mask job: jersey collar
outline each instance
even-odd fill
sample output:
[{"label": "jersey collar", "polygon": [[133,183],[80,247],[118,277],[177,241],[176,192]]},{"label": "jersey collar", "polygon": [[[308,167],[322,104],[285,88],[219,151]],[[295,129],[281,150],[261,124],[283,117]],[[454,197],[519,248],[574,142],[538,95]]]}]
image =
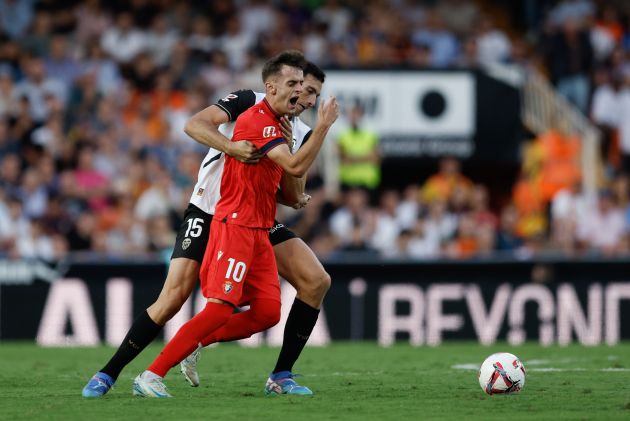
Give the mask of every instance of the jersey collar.
[{"label": "jersey collar", "polygon": [[279,120],[282,116],[282,115],[277,113],[271,106],[265,97],[263,100],[263,102],[265,106],[275,117],[275,118]]}]

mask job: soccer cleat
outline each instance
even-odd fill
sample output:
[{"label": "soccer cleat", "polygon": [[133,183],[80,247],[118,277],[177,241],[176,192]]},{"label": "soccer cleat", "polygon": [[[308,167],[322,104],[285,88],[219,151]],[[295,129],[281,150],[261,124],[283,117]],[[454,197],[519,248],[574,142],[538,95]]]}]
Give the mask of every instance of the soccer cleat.
[{"label": "soccer cleat", "polygon": [[133,384],[133,395],[143,397],[164,398],[168,398],[172,397],[167,390],[167,389],[162,380],[164,379],[149,371],[146,370],[136,377]]},{"label": "soccer cleat", "polygon": [[82,397],[100,397],[106,394],[112,387],[115,381],[112,377],[102,372],[97,372],[90,380],[85,386],[82,391]]},{"label": "soccer cleat", "polygon": [[201,344],[198,348],[180,363],[180,370],[183,375],[189,384],[193,387],[198,387],[200,383],[199,376],[197,370],[197,364],[200,357],[202,347]]},{"label": "soccer cleat", "polygon": [[294,379],[294,377],[298,376],[288,371],[283,371],[276,373],[272,373],[268,379],[265,386],[265,394],[269,396],[282,395],[284,394],[289,395],[312,396],[313,392],[307,387],[299,385]]}]

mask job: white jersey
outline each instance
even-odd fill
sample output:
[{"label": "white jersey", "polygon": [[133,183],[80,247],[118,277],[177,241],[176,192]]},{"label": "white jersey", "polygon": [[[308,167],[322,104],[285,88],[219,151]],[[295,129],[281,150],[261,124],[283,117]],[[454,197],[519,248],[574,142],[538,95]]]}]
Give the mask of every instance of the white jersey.
[{"label": "white jersey", "polygon": [[[210,148],[199,169],[197,182],[191,196],[190,203],[209,214],[214,214],[216,205],[221,197],[220,191],[225,159],[225,154],[215,148]],[[247,90],[241,90],[230,94],[215,103],[228,114],[230,121],[220,126],[219,131],[228,138],[231,139],[233,132],[235,121],[241,113],[264,98],[265,94]],[[294,116],[292,124],[293,141],[289,148],[293,154],[308,140],[312,132],[311,128],[298,118]]]}]

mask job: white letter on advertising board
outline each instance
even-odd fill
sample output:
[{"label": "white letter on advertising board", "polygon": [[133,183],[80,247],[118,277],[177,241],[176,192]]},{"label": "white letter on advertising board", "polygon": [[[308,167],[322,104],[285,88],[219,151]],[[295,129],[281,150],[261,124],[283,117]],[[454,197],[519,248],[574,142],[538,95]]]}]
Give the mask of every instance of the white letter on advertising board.
[{"label": "white letter on advertising board", "polygon": [[554,298],[550,290],[546,287],[542,285],[532,284],[525,284],[516,289],[512,297],[509,307],[509,320],[510,330],[508,333],[508,342],[512,345],[518,345],[523,343],[526,339],[526,333],[524,329],[525,315],[525,304],[530,301],[536,302],[538,309],[538,318],[540,322],[539,335],[539,340],[542,345],[549,345],[553,343],[554,339],[554,327],[552,321],[555,314],[555,303]]},{"label": "white letter on advertising board", "polygon": [[[380,345],[385,346],[391,345],[395,342],[396,332],[405,332],[409,333],[411,345],[422,345],[423,341],[423,331],[424,295],[422,291],[418,286],[411,284],[399,285],[386,285],[381,288],[379,292],[379,296],[378,341]],[[409,304],[410,309],[408,315],[396,315],[396,302],[405,302]]]},{"label": "white letter on advertising board", "polygon": [[432,346],[439,345],[442,341],[442,331],[457,331],[463,326],[464,322],[462,316],[457,314],[450,314],[448,315],[443,313],[443,302],[449,300],[460,300],[464,297],[462,284],[443,284],[441,285],[430,285],[427,295],[427,343]]},{"label": "white letter on advertising board", "polygon": [[466,300],[472,320],[474,329],[481,344],[488,345],[495,343],[507,311],[511,288],[509,284],[501,284],[497,289],[489,311],[486,310],[485,304],[479,286],[475,284],[470,284],[466,291]]},{"label": "white letter on advertising board", "polygon": [[596,345],[601,342],[602,334],[603,292],[600,284],[594,284],[589,287],[588,292],[588,317],[584,313],[574,287],[570,284],[563,284],[559,286],[557,294],[557,317],[558,343],[562,345],[566,345],[570,343],[572,339],[572,332],[574,329],[578,340],[582,345]]},{"label": "white letter on advertising board", "polygon": [[[98,330],[87,286],[82,280],[73,278],[54,281],[50,288],[37,335],[37,344],[44,346],[94,346],[99,344]],[[65,331],[69,321],[73,334],[66,335]]]},{"label": "white letter on advertising board", "polygon": [[107,345],[118,346],[125,337],[132,321],[132,295],[133,289],[131,281],[126,278],[112,278],[107,281],[106,286],[106,323],[105,328]]},{"label": "white letter on advertising board", "polygon": [[618,343],[620,338],[620,324],[621,320],[620,307],[620,301],[624,299],[630,299],[630,283],[612,283],[607,286],[605,295],[606,306],[605,304],[606,320],[606,332],[605,336],[607,345],[614,345]]}]

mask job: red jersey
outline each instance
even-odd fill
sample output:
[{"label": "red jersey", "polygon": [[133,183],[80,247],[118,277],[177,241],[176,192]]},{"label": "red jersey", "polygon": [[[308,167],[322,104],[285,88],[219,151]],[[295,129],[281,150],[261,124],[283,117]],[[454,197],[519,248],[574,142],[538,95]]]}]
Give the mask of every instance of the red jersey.
[{"label": "red jersey", "polygon": [[[221,197],[216,207],[215,216],[219,220],[226,219],[227,223],[253,228],[272,228],[276,211],[276,195],[283,172],[282,168],[265,155],[257,164],[246,164],[226,155],[224,170],[220,189]],[[236,121],[233,134],[232,141],[248,140],[265,154],[270,150],[279,145],[286,142],[282,136],[279,120],[265,99],[251,107],[240,115]]]}]

